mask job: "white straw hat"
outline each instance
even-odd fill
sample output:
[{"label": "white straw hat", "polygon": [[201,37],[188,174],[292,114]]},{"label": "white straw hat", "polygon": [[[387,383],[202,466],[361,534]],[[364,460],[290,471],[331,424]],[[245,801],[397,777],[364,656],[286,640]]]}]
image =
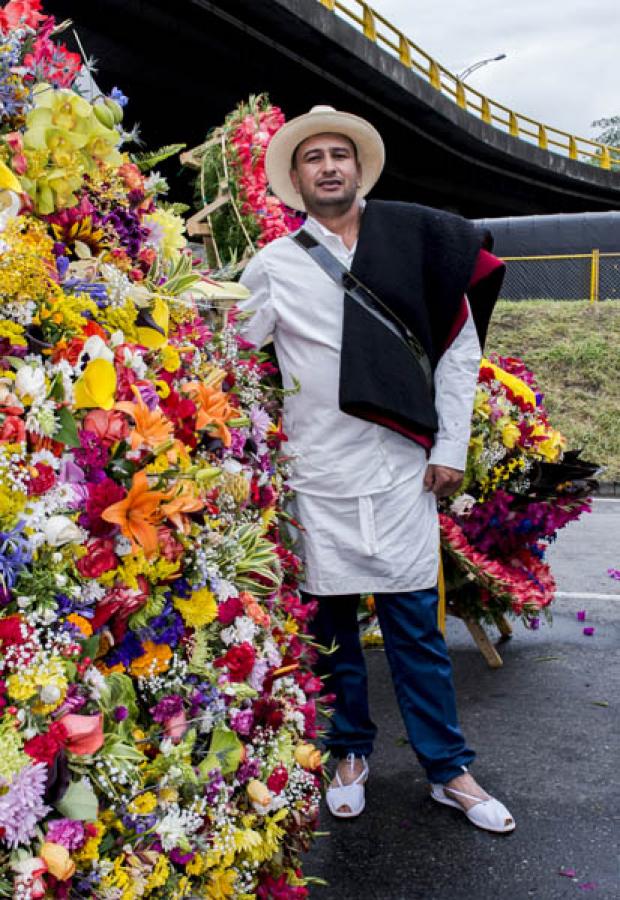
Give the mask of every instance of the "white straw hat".
[{"label": "white straw hat", "polygon": [[285,204],[293,209],[303,211],[305,207],[302,197],[293,186],[290,176],[293,153],[300,143],[312,136],[324,133],[333,133],[345,135],[356,145],[361,171],[361,182],[357,196],[364,197],[377,182],[383,168],[385,159],[385,148],[380,134],[369,122],[353,114],[338,111],[331,106],[319,105],[313,107],[310,112],[289,121],[274,135],[268,146],[265,159],[265,169],[273,193]]}]

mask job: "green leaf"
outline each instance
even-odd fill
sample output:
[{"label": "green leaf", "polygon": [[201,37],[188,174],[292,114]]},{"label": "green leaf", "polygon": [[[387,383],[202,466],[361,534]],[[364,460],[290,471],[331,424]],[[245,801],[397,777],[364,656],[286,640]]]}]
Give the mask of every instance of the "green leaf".
[{"label": "green leaf", "polygon": [[209,772],[219,768],[223,775],[231,774],[236,771],[241,761],[242,751],[242,744],[236,733],[220,724],[213,732],[208,754],[199,766],[201,777],[206,778]]},{"label": "green leaf", "polygon": [[84,821],[95,821],[98,814],[98,801],[89,780],[84,779],[78,782],[71,782],[63,796],[55,805],[57,811],[67,818]]},{"label": "green leaf", "polygon": [[168,158],[177,154],[186,147],[185,143],[178,144],[166,145],[155,151],[135,154],[130,155],[132,160],[142,172],[148,171]]},{"label": "green leaf", "polygon": [[80,447],[80,443],[76,423],[74,418],[70,411],[67,407],[62,407],[58,412],[58,418],[60,422],[60,429],[53,435],[53,439],[70,447]]},{"label": "green leaf", "polygon": [[64,401],[64,389],[62,377],[61,375],[57,375],[54,379],[51,385],[49,393],[49,397],[57,401]]}]

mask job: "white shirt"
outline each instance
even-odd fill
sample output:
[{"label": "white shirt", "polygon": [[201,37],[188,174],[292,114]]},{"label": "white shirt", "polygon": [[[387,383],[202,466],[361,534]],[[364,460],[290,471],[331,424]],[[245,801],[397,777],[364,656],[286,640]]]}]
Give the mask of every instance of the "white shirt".
[{"label": "white shirt", "polygon": [[[338,406],[339,373],[344,292],[290,237],[280,237],[265,247],[248,263],[241,280],[253,295],[238,306],[254,314],[242,330],[245,338],[259,347],[272,335],[284,386],[291,389],[299,381],[300,391],[284,399],[283,428],[289,439],[285,452],[293,458],[290,484],[297,492],[335,498],[367,496],[386,492],[419,474],[427,465],[425,450],[411,440],[385,427],[344,414]],[[429,462],[458,469],[465,469],[472,410],[481,353],[471,313],[457,337],[441,358],[435,372],[436,404],[439,428]],[[356,248],[348,249],[341,238],[310,217],[304,226],[349,268]]]}]

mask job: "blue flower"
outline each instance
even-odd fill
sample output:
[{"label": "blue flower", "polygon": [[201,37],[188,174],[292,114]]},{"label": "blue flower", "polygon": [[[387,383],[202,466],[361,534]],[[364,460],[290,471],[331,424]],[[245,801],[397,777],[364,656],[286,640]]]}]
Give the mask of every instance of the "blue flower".
[{"label": "blue flower", "polygon": [[110,98],[116,102],[120,107],[125,107],[128,102],[128,98],[118,87],[114,87],[110,94]]},{"label": "blue flower", "polygon": [[0,582],[4,588],[9,589],[13,588],[20,573],[32,560],[32,552],[27,538],[21,532],[25,523],[21,522],[13,530],[6,532],[0,532]]}]

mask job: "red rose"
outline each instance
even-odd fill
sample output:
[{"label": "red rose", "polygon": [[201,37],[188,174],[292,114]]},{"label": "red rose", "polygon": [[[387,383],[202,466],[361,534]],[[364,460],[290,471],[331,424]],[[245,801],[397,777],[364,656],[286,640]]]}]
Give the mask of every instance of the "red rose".
[{"label": "red rose", "polygon": [[239,682],[244,681],[249,675],[253,668],[256,654],[252,646],[246,641],[241,644],[231,647],[224,656],[216,660],[214,664],[217,667],[227,667],[232,681]]},{"label": "red rose", "polygon": [[279,794],[287,785],[289,776],[286,768],[282,765],[278,765],[273,771],[266,782],[268,789],[275,794]]},{"label": "red rose", "polygon": [[242,601],[237,597],[231,598],[219,604],[218,609],[218,621],[225,626],[232,624],[236,617],[243,615],[244,611]]},{"label": "red rose", "polygon": [[100,539],[96,538],[91,540],[87,544],[87,554],[76,562],[76,567],[81,575],[88,578],[97,578],[105,572],[109,571],[117,567],[119,563],[119,559],[114,551],[114,542],[111,538]]},{"label": "red rose", "polygon": [[51,489],[56,482],[56,477],[54,471],[50,466],[43,463],[39,463],[33,468],[34,473],[28,482],[27,487],[27,492],[29,496],[36,495],[42,495]]},{"label": "red rose", "polygon": [[37,762],[42,762],[51,767],[57,755],[64,745],[67,738],[67,733],[66,729],[61,722],[55,722],[51,726],[48,732],[34,737],[26,742],[23,748],[25,753],[27,754]]}]

